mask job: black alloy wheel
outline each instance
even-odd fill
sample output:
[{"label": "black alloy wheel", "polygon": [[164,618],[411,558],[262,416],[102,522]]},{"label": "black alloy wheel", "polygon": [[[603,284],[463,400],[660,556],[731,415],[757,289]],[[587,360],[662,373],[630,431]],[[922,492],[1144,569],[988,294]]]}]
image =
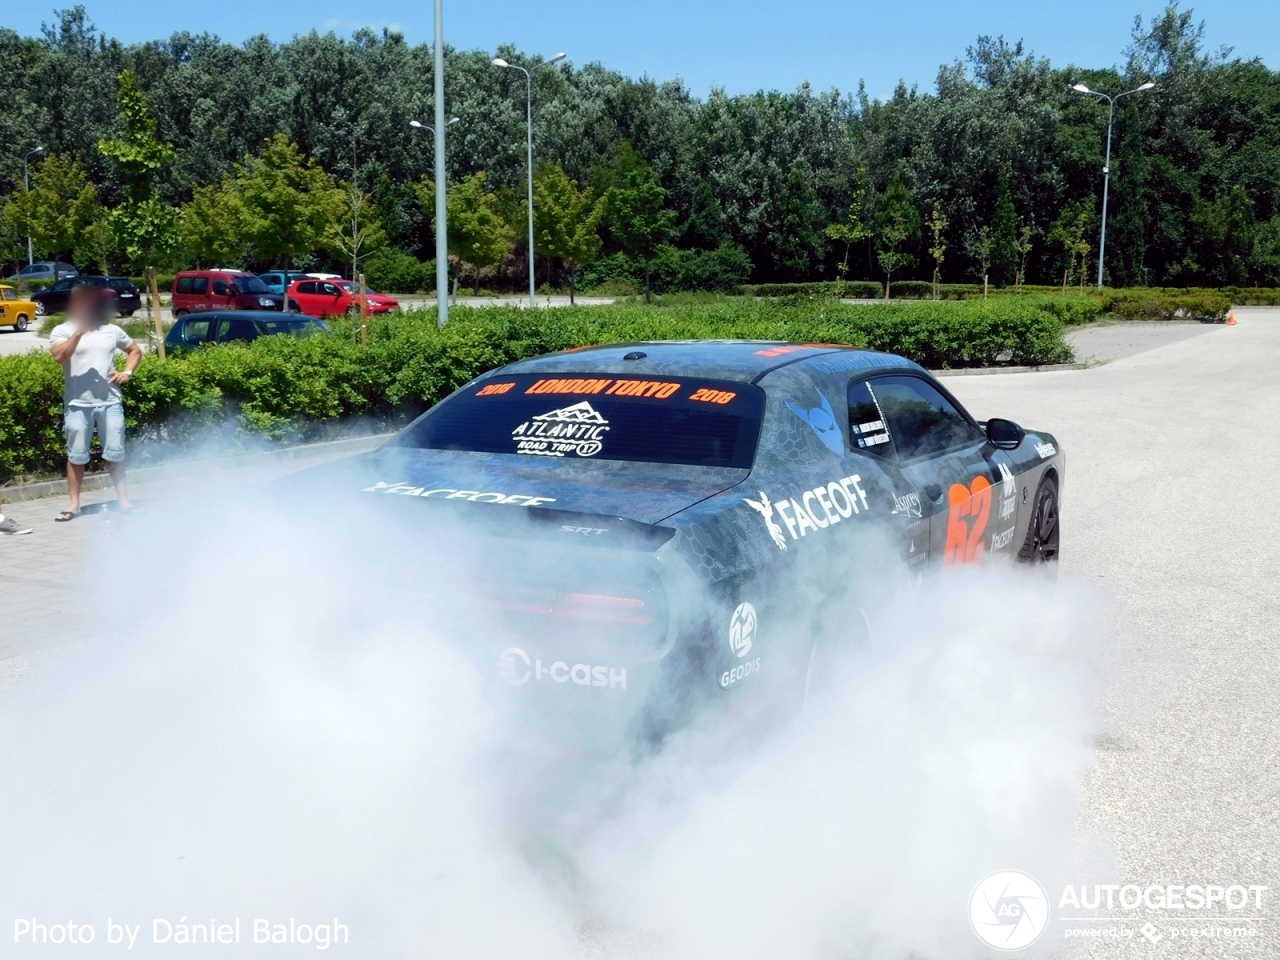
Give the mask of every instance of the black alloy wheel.
[{"label": "black alloy wheel", "polygon": [[1019,553],[1019,560],[1031,564],[1056,564],[1059,558],[1059,541],[1060,531],[1057,484],[1053,477],[1046,476],[1040,483],[1037,489],[1032,516],[1024,543]]}]

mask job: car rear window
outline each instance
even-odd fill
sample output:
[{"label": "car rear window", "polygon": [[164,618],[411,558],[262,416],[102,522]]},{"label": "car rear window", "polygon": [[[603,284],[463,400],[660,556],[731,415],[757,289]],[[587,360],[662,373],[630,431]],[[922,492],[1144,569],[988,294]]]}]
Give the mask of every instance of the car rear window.
[{"label": "car rear window", "polygon": [[496,376],[478,382],[433,409],[400,437],[399,446],[561,458],[629,461],[748,468],[753,463],[764,407],[764,391],[750,384],[672,377],[620,376],[616,374],[569,373],[565,374]]},{"label": "car rear window", "polygon": [[308,318],[303,319],[259,320],[259,324],[266,336],[281,334],[296,337],[303,337],[322,332],[325,328],[318,321]]}]

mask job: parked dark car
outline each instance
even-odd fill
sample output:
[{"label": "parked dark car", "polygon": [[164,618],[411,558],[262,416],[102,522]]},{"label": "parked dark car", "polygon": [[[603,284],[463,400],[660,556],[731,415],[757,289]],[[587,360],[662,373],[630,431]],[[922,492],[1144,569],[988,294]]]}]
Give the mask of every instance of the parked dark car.
[{"label": "parked dark car", "polygon": [[65,277],[46,289],[33,294],[31,298],[37,305],[37,315],[42,316],[65,311],[73,288],[79,285],[89,285],[105,289],[113,304],[112,308],[119,316],[129,317],[142,307],[139,290],[129,278],[117,276],[80,275],[73,277]]},{"label": "parked dark car", "polygon": [[73,266],[64,262],[38,261],[21,268],[20,272],[7,278],[11,282],[52,281],[65,277],[74,277],[78,275],[77,269]]},{"label": "parked dark car", "polygon": [[239,270],[214,269],[182,271],[176,275],[172,291],[172,308],[174,316],[210,310],[246,310],[253,311],[270,310],[283,311],[285,302],[285,297],[272,293],[263,281],[254,275]]},{"label": "parked dark car", "polygon": [[314,317],[300,314],[282,314],[277,311],[234,311],[211,311],[185,315],[176,321],[165,339],[167,353],[196,348],[205,343],[250,342],[260,337],[283,334],[301,338],[330,329],[325,322]]},{"label": "parked dark car", "polygon": [[298,271],[268,271],[257,275],[273,294],[283,295],[288,287],[298,280],[308,279],[309,274]]}]

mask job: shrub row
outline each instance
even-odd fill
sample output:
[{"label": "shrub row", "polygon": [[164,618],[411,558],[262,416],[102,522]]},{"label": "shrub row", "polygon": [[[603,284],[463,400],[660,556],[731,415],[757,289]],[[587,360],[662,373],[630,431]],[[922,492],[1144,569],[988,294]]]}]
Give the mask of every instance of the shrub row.
[{"label": "shrub row", "polygon": [[[373,322],[368,348],[362,348],[341,324],[332,335],[296,340],[281,337],[207,348],[162,362],[148,356],[125,387],[127,417],[136,458],[192,447],[215,430],[227,442],[244,443],[256,437],[279,441],[304,441],[326,436],[335,424],[366,416],[386,424],[412,417],[482,371],[525,357],[585,345],[671,339],[751,339],[852,344],[902,354],[932,368],[1065,362],[1072,356],[1061,335],[1064,321],[1076,320],[1063,306],[1070,298],[1025,298],[981,302],[849,305],[829,300],[798,298],[770,301],[736,298],[666,307],[639,304],[532,311],[512,308],[456,308],[444,330],[436,330],[434,311],[413,312]],[[62,370],[44,351],[0,358],[0,480],[58,470],[63,458],[61,430]]]}]

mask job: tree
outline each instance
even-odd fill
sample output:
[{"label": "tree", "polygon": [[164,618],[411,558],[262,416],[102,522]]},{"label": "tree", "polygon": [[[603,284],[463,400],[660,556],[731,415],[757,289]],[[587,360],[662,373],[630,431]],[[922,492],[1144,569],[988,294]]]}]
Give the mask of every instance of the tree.
[{"label": "tree", "polygon": [[13,198],[5,207],[5,212],[22,236],[29,236],[42,253],[58,258],[69,257],[74,249],[82,244],[85,234],[98,216],[99,205],[97,190],[89,181],[78,158],[68,154],[55,154],[47,157],[32,170],[30,191],[26,189],[20,179],[16,180]]},{"label": "tree", "polygon": [[642,260],[645,267],[645,289],[646,303],[651,299],[651,263],[658,246],[673,232],[676,213],[664,209],[666,193],[655,171],[629,143],[623,142],[613,166],[600,171],[597,176],[598,190],[605,198],[604,223],[625,252]]},{"label": "tree", "polygon": [[1065,294],[1071,273],[1075,268],[1077,259],[1080,259],[1080,277],[1082,289],[1084,281],[1084,260],[1090,249],[1086,234],[1092,223],[1094,207],[1092,201],[1081,200],[1066,206],[1050,229],[1049,240],[1062,248],[1064,269],[1063,276],[1063,290]]},{"label": "tree", "polygon": [[591,189],[581,190],[558,164],[544,164],[538,168],[534,183],[534,212],[535,244],[538,250],[548,256],[560,259],[566,266],[569,281],[570,303],[574,304],[576,275],[580,268],[591,263],[597,257],[601,244],[598,228],[604,215],[606,198],[596,196]]},{"label": "tree", "polygon": [[885,299],[889,301],[892,273],[915,264],[915,256],[908,251],[908,246],[918,239],[921,230],[920,217],[910,193],[899,175],[894,177],[886,191],[875,217],[877,260],[886,277]]},{"label": "tree", "polygon": [[155,175],[174,160],[176,152],[172,145],[159,139],[157,135],[158,122],[151,114],[134,74],[126,69],[119,74],[117,99],[120,129],[117,139],[99,141],[98,148],[101,154],[116,165],[126,185],[126,200],[111,212],[109,221],[117,246],[131,263],[148,268],[154,255],[172,248],[177,242],[177,210],[151,196]]},{"label": "tree", "polygon": [[247,156],[234,175],[234,207],[238,207],[240,240],[258,260],[281,258],[286,270],[294,257],[324,248],[331,241],[333,226],[343,218],[344,200],[341,192],[313,157],[303,154],[299,146],[283,134],[275,134],[266,141],[259,157]]},{"label": "tree", "polygon": [[1019,263],[1018,240],[1018,219],[1012,200],[1007,169],[1001,168],[998,178],[997,195],[991,227],[991,266],[995,271],[997,285],[1004,286],[1016,273]]},{"label": "tree", "polygon": [[843,222],[828,225],[825,229],[825,235],[831,240],[845,243],[844,257],[837,268],[843,294],[843,284],[847,275],[849,257],[852,245],[872,236],[873,231],[866,221],[866,168],[860,168],[855,182],[847,216]]},{"label": "tree", "polygon": [[932,235],[932,242],[929,251],[935,262],[933,274],[933,286],[932,295],[935,300],[939,299],[940,267],[945,258],[946,246],[943,240],[944,233],[948,225],[947,219],[942,215],[939,205],[935,202],[928,225]]},{"label": "tree", "polygon": [[993,233],[989,225],[983,225],[969,235],[966,242],[967,252],[979,265],[983,286],[983,300],[988,299],[989,274],[993,257],[994,245]]},{"label": "tree", "polygon": [[822,225],[829,216],[808,177],[802,170],[792,167],[788,172],[778,193],[772,218],[776,226],[771,237],[775,264],[783,275],[797,279],[807,279],[815,264],[820,264],[825,254],[826,244]]},{"label": "tree", "polygon": [[377,215],[377,210],[370,195],[353,182],[345,182],[338,187],[342,202],[340,218],[332,225],[330,247],[350,261],[352,282],[357,281],[360,259],[378,249],[385,241],[386,235]]},{"label": "tree", "polygon": [[[514,244],[514,232],[500,212],[497,194],[485,190],[486,172],[479,171],[450,186],[447,191],[447,228],[449,253],[460,262],[472,266],[476,295],[480,290],[480,272],[482,268],[498,266]],[[419,201],[427,211],[434,211],[434,182],[424,177],[418,184]]]},{"label": "tree", "polygon": [[1018,267],[1015,284],[1016,291],[1020,292],[1026,273],[1027,260],[1033,247],[1033,240],[1035,233],[1034,224],[1026,224],[1021,227],[1016,247],[1018,255]]}]

